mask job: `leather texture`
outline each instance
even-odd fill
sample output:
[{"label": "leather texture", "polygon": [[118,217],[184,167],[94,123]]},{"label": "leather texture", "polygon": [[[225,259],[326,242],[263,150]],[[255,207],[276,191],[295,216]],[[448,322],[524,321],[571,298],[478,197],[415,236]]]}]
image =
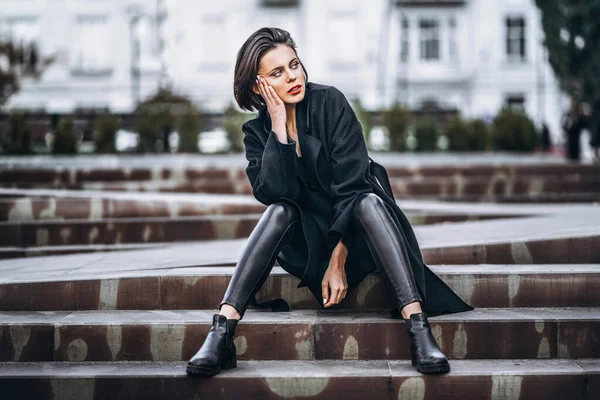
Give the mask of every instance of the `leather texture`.
[{"label": "leather texture", "polygon": [[233,307],[243,316],[248,306],[254,299],[254,295],[262,286],[270,273],[282,246],[290,240],[294,224],[300,224],[300,215],[295,206],[284,202],[279,202],[269,206],[250,235],[237,264],[232,277],[220,306],[227,304]]},{"label": "leather texture", "polygon": [[189,374],[208,376],[212,376],[220,373],[222,369],[228,369],[237,367],[236,350],[233,338],[238,321],[233,319],[227,319],[224,315],[213,314],[213,324],[203,344],[200,349],[190,360],[187,365],[186,372]]},{"label": "leather texture", "polygon": [[358,227],[362,232],[379,271],[392,288],[399,310],[408,304],[418,301],[422,302],[410,263],[404,239],[382,199],[374,193],[369,193],[361,195],[354,209],[354,214]]},{"label": "leather texture", "polygon": [[417,367],[417,371],[425,374],[436,373],[444,373],[450,371],[450,366],[446,357],[439,348],[431,332],[430,326],[427,317],[426,313],[418,313],[410,315],[410,318],[405,320],[406,328],[408,334],[410,338],[410,347],[412,364]]}]

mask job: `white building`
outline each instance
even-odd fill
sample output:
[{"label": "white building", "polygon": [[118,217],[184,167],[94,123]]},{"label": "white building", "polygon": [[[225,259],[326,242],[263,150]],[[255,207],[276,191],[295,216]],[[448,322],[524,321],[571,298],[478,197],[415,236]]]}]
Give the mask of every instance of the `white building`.
[{"label": "white building", "polygon": [[[36,40],[43,54],[54,54],[57,58],[40,81],[25,80],[21,92],[11,98],[8,107],[45,109],[50,112],[68,112],[78,108],[107,108],[120,112],[131,111],[137,97],[143,99],[156,91],[160,81],[169,81],[175,90],[191,97],[206,110],[219,111],[232,102],[232,77],[237,50],[250,33],[263,26],[278,26],[291,32],[312,81],[338,86],[349,98],[359,98],[367,109],[378,109],[398,101],[415,108],[432,103],[443,109],[458,109],[464,116],[491,118],[506,103],[522,106],[536,122],[547,121],[555,140],[561,140],[559,120],[565,105],[543,49],[540,15],[532,0],[220,0],[0,0],[0,32],[15,39]],[[139,57],[133,56],[137,42],[139,46]]]}]

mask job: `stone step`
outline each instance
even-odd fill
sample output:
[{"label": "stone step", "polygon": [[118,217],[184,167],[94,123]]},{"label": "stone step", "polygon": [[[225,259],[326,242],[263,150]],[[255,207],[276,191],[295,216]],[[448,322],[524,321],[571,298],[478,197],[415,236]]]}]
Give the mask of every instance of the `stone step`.
[{"label": "stone step", "polygon": [[572,360],[516,360],[459,360],[451,362],[451,373],[440,376],[426,376],[418,374],[408,361],[241,361],[235,369],[225,371],[213,378],[186,377],[185,362],[76,363],[0,363],[0,391],[9,399],[72,400],[79,399],[226,399],[271,399],[312,398],[338,400],[343,399],[387,399],[410,400],[456,399],[501,400],[524,399],[588,400],[600,398],[600,359]]},{"label": "stone step", "polygon": [[[245,238],[249,236],[261,217],[262,214],[220,215],[210,215],[171,217],[147,217],[129,218],[49,220],[0,222],[0,247],[65,246],[97,245],[172,242]],[[434,213],[425,213],[415,214],[409,213],[407,216],[412,226],[444,223],[514,218],[518,216],[473,214],[469,215]]]},{"label": "stone step", "polygon": [[[120,199],[70,198],[25,198],[0,198],[0,221],[15,222],[88,220],[92,221],[131,218],[139,219],[146,218],[177,218],[207,216],[261,214],[268,208],[262,204],[230,204],[199,202],[182,202],[138,199],[140,200]],[[444,210],[414,211],[408,210],[407,215],[413,224],[425,224],[493,219],[530,216],[526,213],[494,212],[478,212],[474,211],[452,212],[445,212]]]},{"label": "stone step", "polygon": [[536,204],[543,203],[592,203],[598,204],[600,201],[600,193],[596,192],[590,193],[580,193],[571,192],[567,193],[552,193],[542,194],[520,195],[511,195],[507,196],[501,195],[463,195],[459,196],[453,195],[415,197],[415,199],[428,200],[437,200],[447,202],[471,202],[475,203],[479,202],[508,203]]},{"label": "stone step", "polygon": [[104,252],[114,252],[130,250],[150,249],[160,247],[166,245],[159,243],[134,243],[130,244],[116,244],[78,245],[56,246],[24,247],[0,247],[0,259],[9,259],[31,257],[52,256],[91,253]]},{"label": "stone step", "polygon": [[245,238],[249,236],[262,214],[245,214],[243,215],[214,215],[190,217],[142,218],[128,218],[100,220],[39,221],[27,222],[0,222],[0,246],[24,247],[35,246],[54,246],[100,244],[145,243],[171,242]]},{"label": "stone step", "polygon": [[57,198],[23,197],[21,198],[8,198],[0,199],[0,221],[9,221],[13,222],[26,221],[75,220],[103,220],[108,219],[161,217],[170,218],[215,215],[231,215],[260,214],[265,211],[266,206],[257,202],[253,204],[233,204],[197,201],[169,201],[153,200],[142,197],[138,199],[84,198]]},{"label": "stone step", "polygon": [[[79,166],[74,163],[68,163],[73,167],[56,167],[52,165],[0,166],[0,182],[17,182],[21,181],[36,182],[100,182],[133,180],[138,181],[178,179],[211,179],[240,178],[245,177],[244,168],[235,167],[221,168],[208,167],[202,168],[169,167],[145,166],[108,168],[99,166],[90,166],[86,161],[85,165]],[[515,164],[511,165],[505,163],[493,165],[460,163],[441,166],[426,166],[404,167],[389,165],[383,162],[390,177],[424,177],[428,178],[437,177],[445,177],[450,178],[457,177],[474,178],[479,177],[501,179],[510,179],[516,176],[558,178],[562,177],[597,176],[600,172],[600,167],[592,164],[546,164],[537,162],[533,165]]]},{"label": "stone step", "polygon": [[[204,341],[212,322],[213,310],[154,311],[128,311],[0,313],[0,331],[3,337],[0,361],[179,361],[191,358]],[[243,321],[237,328],[235,341],[238,355],[242,360],[385,359],[410,359],[409,342],[403,321],[390,318],[389,311],[367,311],[303,310],[280,313],[249,309]],[[600,308],[548,308],[518,309],[477,309],[473,311],[430,318],[433,333],[442,351],[451,359],[570,358],[600,357]]]},{"label": "stone step", "polygon": [[[0,311],[39,311],[84,310],[215,309],[222,298],[235,267],[206,267],[172,268],[162,262],[138,271],[127,264],[112,263],[102,264],[96,269],[81,267],[70,268],[65,264],[55,265],[41,262],[28,267],[13,263],[3,266],[0,281]],[[600,264],[588,265],[473,265],[431,266],[432,270],[466,301],[476,307],[600,307]],[[299,280],[276,266],[258,294],[259,301],[282,297],[295,309],[315,309],[320,308],[308,288],[296,288]],[[336,307],[343,309],[376,309],[391,308],[394,304],[387,287],[377,273],[370,275]]]},{"label": "stone step", "polygon": [[[416,226],[415,230],[420,242],[424,259],[427,264],[470,264],[489,263],[493,264],[528,263],[600,263],[600,252],[596,251],[600,244],[600,225],[593,226],[600,214],[591,214],[586,216],[564,215],[545,218],[518,218],[498,220],[459,222],[451,224],[439,224]],[[167,239],[174,245],[188,243],[191,247],[221,239],[248,238],[261,215],[224,215],[213,217],[197,217],[168,219],[163,222],[144,222],[122,219],[111,222],[93,221],[82,221],[73,225],[67,225],[54,221],[42,221],[30,223],[0,223],[0,242],[3,247],[23,247],[110,244],[151,243],[168,245]],[[572,220],[567,224],[559,224],[570,216]],[[429,243],[429,237],[436,239]],[[543,228],[550,227],[552,231]]]},{"label": "stone step", "polygon": [[[491,177],[483,177],[467,178],[458,176],[446,177],[390,178],[392,189],[397,198],[448,198],[465,199],[480,198],[484,200],[492,200],[496,198],[534,198],[542,196],[564,195],[571,193],[593,194],[600,195],[600,173],[599,176],[572,177],[564,176],[554,178],[542,177],[502,177],[498,179]],[[246,177],[241,177],[220,179],[180,180],[115,181],[97,182],[33,182],[27,181],[5,182],[1,187],[10,188],[37,188],[104,191],[147,192],[235,194],[252,194],[252,189]]]}]

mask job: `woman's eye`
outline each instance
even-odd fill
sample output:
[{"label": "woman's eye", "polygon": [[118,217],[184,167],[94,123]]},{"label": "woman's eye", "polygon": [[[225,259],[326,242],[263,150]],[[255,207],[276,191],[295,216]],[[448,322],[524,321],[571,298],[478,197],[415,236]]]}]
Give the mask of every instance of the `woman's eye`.
[{"label": "woman's eye", "polygon": [[277,76],[276,77],[280,75],[282,73],[280,71],[276,71],[273,75],[273,76]]},{"label": "woman's eye", "polygon": [[300,63],[296,63],[292,64],[293,69],[294,68],[297,68],[299,64]]}]

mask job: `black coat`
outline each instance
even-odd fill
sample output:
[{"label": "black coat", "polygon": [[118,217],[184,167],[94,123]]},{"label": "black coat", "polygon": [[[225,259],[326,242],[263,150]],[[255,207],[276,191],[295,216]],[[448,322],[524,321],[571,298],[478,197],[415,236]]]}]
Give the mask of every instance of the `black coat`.
[{"label": "black coat", "polygon": [[[372,192],[382,198],[404,237],[415,279],[424,303],[424,310],[430,315],[471,310],[449,287],[424,265],[418,243],[408,219],[395,202],[385,168],[369,158],[360,123],[344,95],[334,87],[310,83],[306,85],[305,98],[296,105],[296,120],[302,160],[296,155],[296,143],[288,137],[289,144],[282,144],[271,129],[271,120],[265,107],[254,118],[243,125],[245,151],[248,162],[246,172],[257,200],[266,205],[284,201],[296,205],[301,213],[302,229],[297,229],[289,245],[282,248],[277,259],[281,266],[301,279],[299,287],[308,286],[317,300],[322,306],[321,283],[333,249],[341,239],[348,248],[348,255],[345,267],[350,292],[376,267],[362,234],[354,227],[352,209],[359,194]],[[299,162],[303,165],[301,172]]]}]

